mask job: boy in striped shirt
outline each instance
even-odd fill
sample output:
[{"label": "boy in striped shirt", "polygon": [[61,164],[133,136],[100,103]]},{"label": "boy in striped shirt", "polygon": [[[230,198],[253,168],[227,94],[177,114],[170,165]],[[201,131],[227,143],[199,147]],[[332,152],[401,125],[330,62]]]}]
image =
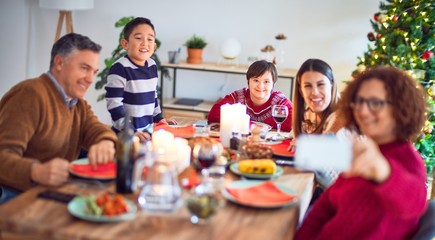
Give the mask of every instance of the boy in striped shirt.
[{"label": "boy in striped shirt", "polygon": [[155,32],[154,27],[150,20],[146,18],[138,17],[129,22],[123,29],[123,39],[121,39],[121,46],[127,51],[127,55],[117,60],[110,69],[107,81],[106,90],[106,95],[107,107],[111,116],[113,125],[112,127],[115,132],[123,130],[125,116],[130,116],[133,127],[135,131],[135,135],[142,141],[150,139],[154,124],[160,122],[167,123],[162,114],[157,95],[158,71],[156,63],[151,57],[157,47],[155,40]]}]

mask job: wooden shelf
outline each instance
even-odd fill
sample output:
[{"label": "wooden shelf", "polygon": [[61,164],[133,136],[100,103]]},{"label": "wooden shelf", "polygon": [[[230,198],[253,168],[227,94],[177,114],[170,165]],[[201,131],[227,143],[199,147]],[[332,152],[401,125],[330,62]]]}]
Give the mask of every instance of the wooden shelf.
[{"label": "wooden shelf", "polygon": [[[171,64],[167,62],[163,62],[160,66],[162,71],[172,69],[173,73],[172,90],[172,99],[160,99],[162,106],[162,110],[166,118],[166,115],[181,114],[184,116],[206,117],[214,102],[205,101],[197,106],[191,106],[175,104],[174,103],[177,99],[176,92],[177,70],[187,70],[194,71],[211,72],[232,74],[245,75],[249,67],[248,65],[233,65],[221,64],[213,62],[205,62],[201,64],[189,64],[181,60],[178,64]],[[278,71],[278,78],[290,79],[290,98],[291,100],[294,85],[294,81],[297,71],[296,69],[284,69],[280,68]],[[161,74],[161,91],[164,92],[164,87],[163,74]]]},{"label": "wooden shelf", "polygon": [[207,101],[205,101],[195,106],[185,105],[177,104],[173,103],[179,99],[177,98],[172,98],[170,99],[165,99],[163,100],[163,104],[165,108],[174,109],[189,110],[193,111],[202,112],[208,113],[215,102]]},{"label": "wooden shelf", "polygon": [[[189,64],[182,61],[177,64],[172,64],[165,62],[161,64],[161,68],[171,68],[176,69],[195,70],[201,71],[218,72],[227,73],[240,74],[246,74],[249,67],[248,65],[234,65],[220,64],[212,62],[205,62],[201,64]],[[296,75],[297,71],[296,69],[278,69],[278,77],[285,78],[289,78],[293,79]]]},{"label": "wooden shelf", "polygon": [[183,105],[173,103],[179,99],[177,98],[172,98],[170,99],[164,99],[163,102],[163,113],[165,117],[165,118],[174,117],[183,117],[197,119],[206,119],[207,115],[211,108],[214,104],[214,102],[206,101],[203,102],[195,106]]}]

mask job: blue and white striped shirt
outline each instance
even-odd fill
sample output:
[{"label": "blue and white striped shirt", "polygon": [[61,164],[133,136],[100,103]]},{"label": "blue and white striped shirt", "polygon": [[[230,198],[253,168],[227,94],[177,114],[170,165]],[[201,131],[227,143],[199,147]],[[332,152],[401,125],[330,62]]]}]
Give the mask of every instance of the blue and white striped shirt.
[{"label": "blue and white striped shirt", "polygon": [[140,66],[133,63],[126,55],[115,62],[110,69],[107,80],[106,93],[107,108],[111,116],[114,130],[118,132],[123,129],[126,113],[130,116],[134,127],[135,131],[142,131],[146,130],[152,132],[153,122],[159,122],[162,118],[161,110],[157,100],[157,89],[158,77],[157,66],[154,60],[150,58],[146,61],[145,66]]}]

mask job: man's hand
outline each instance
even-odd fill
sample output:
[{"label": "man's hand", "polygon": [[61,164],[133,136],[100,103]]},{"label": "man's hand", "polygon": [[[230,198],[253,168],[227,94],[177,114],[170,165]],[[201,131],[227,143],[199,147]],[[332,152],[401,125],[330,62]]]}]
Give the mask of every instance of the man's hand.
[{"label": "man's hand", "polygon": [[59,158],[55,158],[45,163],[33,163],[31,171],[31,179],[35,182],[45,185],[50,186],[59,186],[67,181],[69,175],[68,171],[69,167],[69,162],[65,159]]},{"label": "man's hand", "polygon": [[98,164],[103,164],[108,162],[114,159],[115,151],[115,145],[113,141],[109,140],[103,140],[98,143],[93,145],[89,148],[88,154],[88,158],[91,165],[95,166]]}]

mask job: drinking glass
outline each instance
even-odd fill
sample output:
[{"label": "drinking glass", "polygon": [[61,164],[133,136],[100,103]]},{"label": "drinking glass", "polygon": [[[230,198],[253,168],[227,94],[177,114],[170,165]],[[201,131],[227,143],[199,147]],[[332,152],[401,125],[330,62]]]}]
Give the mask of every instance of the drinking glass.
[{"label": "drinking glass", "polygon": [[287,117],[289,113],[288,111],[288,107],[285,105],[273,105],[272,108],[272,115],[277,125],[277,134],[272,137],[272,140],[278,141],[279,140],[283,140],[284,138],[285,137],[281,135],[281,125],[285,120]]},{"label": "drinking glass", "polygon": [[226,171],[226,166],[224,165],[219,165],[215,164],[208,169],[209,173],[209,179],[211,182],[215,191],[219,191],[223,188],[224,184],[225,175]]},{"label": "drinking glass", "polygon": [[181,189],[178,183],[177,173],[174,165],[171,161],[167,159],[167,155],[162,151],[155,154],[156,158],[148,173],[147,179],[138,197],[138,202],[144,211],[157,213],[160,212],[173,212],[179,208],[181,197]]},{"label": "drinking glass", "polygon": [[198,166],[201,170],[201,174],[204,176],[203,181],[206,182],[209,180],[209,168],[213,165],[214,165],[217,160],[220,156],[221,152],[220,146],[216,143],[210,142],[200,142],[196,144],[195,144],[192,152],[192,156],[194,161]]},{"label": "drinking glass", "polygon": [[216,195],[217,194],[203,183],[192,189],[186,198],[185,201],[186,206],[190,213],[190,222],[193,224],[205,224],[209,223],[212,216],[215,215],[219,207],[223,205]]}]

